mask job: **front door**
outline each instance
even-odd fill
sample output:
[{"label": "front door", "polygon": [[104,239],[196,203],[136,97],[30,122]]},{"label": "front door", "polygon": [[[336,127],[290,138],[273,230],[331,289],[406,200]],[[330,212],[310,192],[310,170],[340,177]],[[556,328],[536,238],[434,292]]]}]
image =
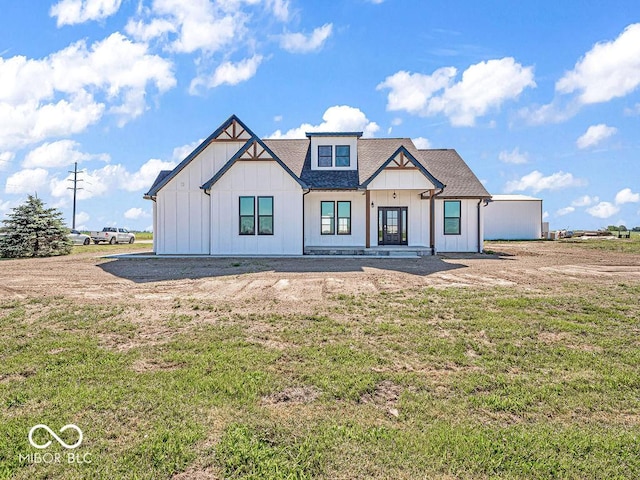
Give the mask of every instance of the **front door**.
[{"label": "front door", "polygon": [[407,207],[379,207],[378,212],[378,245],[407,245]]}]

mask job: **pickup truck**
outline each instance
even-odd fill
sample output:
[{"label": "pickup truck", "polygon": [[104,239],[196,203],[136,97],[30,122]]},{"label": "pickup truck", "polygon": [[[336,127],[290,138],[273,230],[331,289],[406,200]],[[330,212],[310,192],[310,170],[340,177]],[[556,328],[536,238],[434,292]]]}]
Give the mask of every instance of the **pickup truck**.
[{"label": "pickup truck", "polygon": [[134,243],[135,239],[135,235],[127,230],[128,229],[113,227],[105,227],[100,231],[91,231],[90,234],[91,240],[96,244],[103,242],[111,244],[122,243]]}]

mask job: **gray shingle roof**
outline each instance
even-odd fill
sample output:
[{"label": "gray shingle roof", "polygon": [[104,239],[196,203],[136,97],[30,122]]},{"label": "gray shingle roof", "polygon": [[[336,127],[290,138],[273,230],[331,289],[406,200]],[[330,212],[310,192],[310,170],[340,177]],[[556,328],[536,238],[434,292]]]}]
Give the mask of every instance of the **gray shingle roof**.
[{"label": "gray shingle roof", "polygon": [[475,198],[491,196],[482,184],[464,161],[454,149],[444,149],[440,150],[432,149],[427,150],[419,150],[419,158],[427,169],[437,178],[447,186],[439,197],[449,198],[458,197],[473,197]]},{"label": "gray shingle roof", "polygon": [[310,149],[310,142],[307,140],[264,140],[265,144],[310,188],[327,189],[357,189],[360,184],[358,176],[358,171],[354,170],[348,171],[338,171],[316,170],[311,170]]},{"label": "gray shingle roof", "polygon": [[364,183],[378,170],[380,166],[392,156],[399,148],[403,146],[417,159],[419,159],[419,154],[410,138],[384,138],[382,139],[360,139],[358,142],[358,157],[359,177],[360,183]]},{"label": "gray shingle roof", "polygon": [[[149,190],[149,192],[150,192],[154,191],[159,184],[167,177],[173,172],[170,170],[161,170]],[[145,196],[149,196],[151,194],[146,192]]]},{"label": "gray shingle roof", "polygon": [[365,182],[402,146],[434,177],[446,186],[440,197],[489,197],[490,195],[457,152],[453,149],[439,150],[418,150],[409,138],[384,138],[380,139],[358,139],[358,171],[312,171],[310,164],[310,142],[306,139],[269,139],[263,141],[309,188],[347,188],[356,189]]},{"label": "gray shingle roof", "polygon": [[[357,189],[362,187],[398,149],[402,147],[421,164],[428,174],[446,186],[440,197],[489,197],[491,196],[455,150],[418,150],[409,138],[364,139],[358,138],[358,170],[344,171],[311,170],[309,139],[266,139],[262,141],[303,185],[313,189]],[[183,168],[232,120],[240,121],[233,115],[173,170],[160,172],[146,196],[152,196]],[[257,139],[250,130],[241,124],[252,136]]]}]

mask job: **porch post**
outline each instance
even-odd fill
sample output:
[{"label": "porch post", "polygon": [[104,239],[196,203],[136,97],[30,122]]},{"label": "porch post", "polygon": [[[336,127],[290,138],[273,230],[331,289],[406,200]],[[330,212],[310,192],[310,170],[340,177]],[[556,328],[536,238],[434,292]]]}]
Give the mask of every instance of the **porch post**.
[{"label": "porch post", "polygon": [[434,255],[435,253],[435,189],[432,189],[429,191],[430,195],[429,199],[430,203],[430,242],[431,254]]},{"label": "porch post", "polygon": [[366,218],[365,222],[366,228],[366,242],[365,247],[370,249],[370,221],[371,221],[370,217],[371,213],[370,200],[370,190],[367,189],[365,192],[365,208]]}]

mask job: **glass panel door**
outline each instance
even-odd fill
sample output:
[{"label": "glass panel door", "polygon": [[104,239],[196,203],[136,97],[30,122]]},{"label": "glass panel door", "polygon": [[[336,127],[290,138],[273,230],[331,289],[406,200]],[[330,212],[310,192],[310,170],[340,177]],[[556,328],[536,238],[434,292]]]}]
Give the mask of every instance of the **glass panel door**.
[{"label": "glass panel door", "polygon": [[379,207],[378,215],[379,217],[378,221],[379,241],[380,245],[407,245],[407,207]]}]

